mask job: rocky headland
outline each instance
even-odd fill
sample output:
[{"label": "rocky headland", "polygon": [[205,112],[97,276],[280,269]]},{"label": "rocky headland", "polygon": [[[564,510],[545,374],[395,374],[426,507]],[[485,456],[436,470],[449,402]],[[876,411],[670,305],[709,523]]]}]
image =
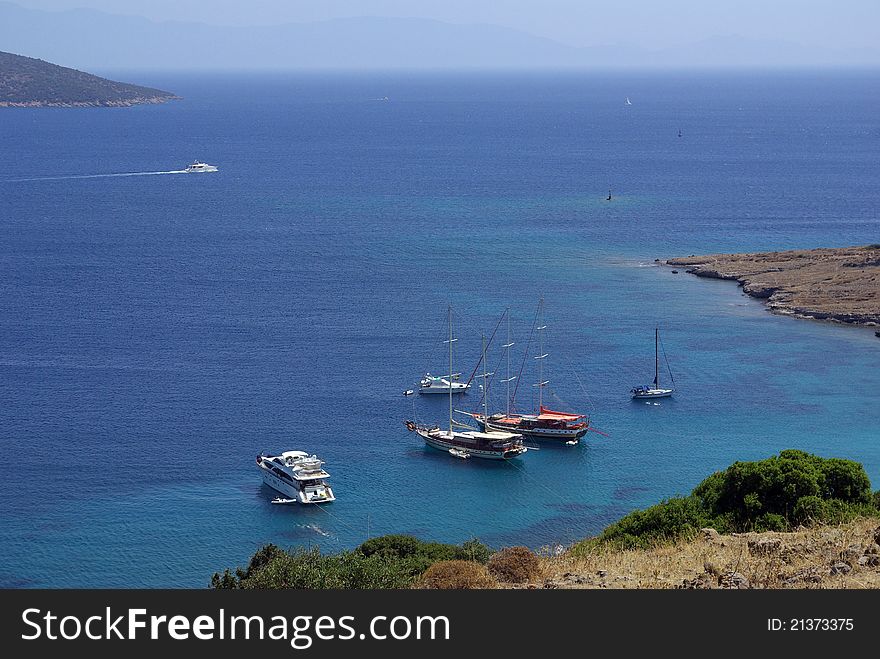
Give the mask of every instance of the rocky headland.
[{"label": "rocky headland", "polygon": [[56,65],[42,60],[0,51],[0,108],[9,107],[29,108],[42,107],[125,107],[142,104],[156,104],[179,98],[172,93],[160,90],[111,80],[73,69]]},{"label": "rocky headland", "polygon": [[862,325],[880,325],[880,243],[868,246],[735,254],[720,254],[674,258],[665,261],[668,266],[685,268],[687,272],[703,277],[738,281],[747,295],[765,300],[771,312],[799,317]]}]

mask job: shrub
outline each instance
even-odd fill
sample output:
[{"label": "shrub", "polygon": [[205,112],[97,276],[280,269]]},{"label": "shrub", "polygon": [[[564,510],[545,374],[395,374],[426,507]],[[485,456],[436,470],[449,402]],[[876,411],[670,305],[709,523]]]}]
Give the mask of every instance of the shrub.
[{"label": "shrub", "polygon": [[[712,525],[701,505],[698,498],[692,496],[683,498],[673,498],[643,510],[634,511],[617,522],[607,527],[598,538],[599,544],[610,544],[623,549],[644,548],[660,543],[673,541],[683,537],[692,537],[703,527]],[[581,550],[587,550],[585,545]]]},{"label": "shrub", "polygon": [[493,589],[497,587],[497,583],[484,565],[471,561],[463,560],[439,561],[429,567],[416,583],[415,587],[425,589]]},{"label": "shrub", "polygon": [[876,515],[880,509],[880,494],[871,492],[869,480],[862,466],[853,461],[815,456],[798,450],[785,450],[778,455],[762,461],[733,463],[726,471],[714,473],[697,485],[690,496],[673,498],[646,509],[633,512],[608,527],[596,538],[577,543],[572,551],[576,554],[588,553],[606,544],[622,548],[640,548],[694,536],[701,527],[711,527],[722,533],[752,531],[786,531],[799,524],[844,522],[858,515]]},{"label": "shrub", "polygon": [[[793,523],[801,523],[805,515],[818,520],[824,520],[828,510],[821,511],[816,502],[834,500],[854,506],[854,510],[871,502],[870,482],[862,466],[856,462],[833,458],[822,458],[797,450],[785,450],[778,455],[762,461],[733,463],[726,471],[713,474],[694,489],[693,495],[699,498],[708,517],[728,519],[732,531],[763,531],[778,526],[779,518],[784,518],[786,530]],[[809,498],[795,513],[795,507],[804,498]]]},{"label": "shrub", "polygon": [[247,589],[274,589],[283,588],[306,589],[327,589],[334,588],[357,589],[382,588],[408,588],[413,581],[413,577],[400,562],[383,560],[380,556],[366,557],[355,552],[346,552],[323,556],[318,549],[307,550],[298,549],[288,553],[270,544],[256,553],[246,570],[237,569],[234,574],[227,569],[222,575],[216,573],[212,578],[211,586],[218,589],[238,588]]},{"label": "shrub", "polygon": [[266,545],[256,552],[245,569],[237,568],[233,571],[228,570],[212,575],[211,586],[216,589],[253,588],[286,588],[309,589],[341,588],[350,589],[383,588],[407,588],[434,563],[454,560],[486,562],[490,553],[489,548],[476,540],[468,541],[461,546],[423,541],[408,535],[389,535],[369,540],[353,551],[322,555],[318,549],[306,550],[300,548],[287,552],[272,544]]},{"label": "shrub", "polygon": [[359,546],[356,550],[366,556],[378,555],[391,559],[403,559],[419,557],[435,562],[441,560],[472,560],[477,562],[486,563],[490,555],[490,551],[487,546],[474,539],[465,542],[461,546],[434,542],[426,542],[409,535],[393,534],[370,539]]},{"label": "shrub", "polygon": [[488,563],[489,573],[500,582],[511,583],[524,583],[532,580],[539,576],[541,570],[539,561],[536,555],[527,548],[522,546],[506,548],[491,556]]},{"label": "shrub", "polygon": [[817,496],[806,496],[799,499],[795,505],[792,515],[792,523],[808,526],[825,521],[828,516],[828,508],[825,501]]}]

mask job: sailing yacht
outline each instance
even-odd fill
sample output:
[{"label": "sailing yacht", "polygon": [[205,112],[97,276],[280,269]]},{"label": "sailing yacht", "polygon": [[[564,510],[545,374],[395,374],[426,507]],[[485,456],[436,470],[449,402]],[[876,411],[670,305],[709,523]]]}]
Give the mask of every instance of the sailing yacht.
[{"label": "sailing yacht", "polygon": [[[631,394],[633,399],[649,399],[669,397],[673,394],[674,389],[661,387],[659,381],[659,328],[655,328],[655,376],[652,384],[637,386],[631,389]],[[670,371],[670,380],[674,387],[674,379]]]},{"label": "sailing yacht", "polygon": [[507,383],[508,390],[506,411],[489,415],[485,405],[482,414],[476,413],[470,414],[485,432],[515,432],[529,438],[540,440],[553,440],[565,442],[578,442],[590,429],[590,422],[588,416],[580,414],[555,411],[547,408],[543,404],[543,390],[550,382],[543,378],[543,360],[550,355],[544,352],[543,341],[543,331],[547,328],[543,323],[543,312],[544,302],[543,297],[540,301],[533,332],[539,332],[539,354],[533,358],[538,362],[538,382],[532,386],[538,387],[538,407],[537,414],[519,414],[511,411],[511,404],[516,392],[515,388],[512,397],[510,391],[510,383],[517,378],[510,375],[510,349],[514,344],[510,339],[510,321],[508,309],[508,340],[504,347],[507,351],[507,377],[503,382]]},{"label": "sailing yacht", "polygon": [[[449,407],[448,429],[441,429],[439,425],[425,426],[409,420],[405,421],[407,429],[420,435],[427,445],[460,458],[471,457],[500,460],[507,460],[523,454],[528,450],[523,443],[522,435],[512,432],[500,432],[456,431],[453,416],[453,389],[448,387]],[[451,310],[450,306],[448,313],[449,339],[445,341],[449,347],[449,372],[453,373],[453,343],[458,340],[453,336]]]}]

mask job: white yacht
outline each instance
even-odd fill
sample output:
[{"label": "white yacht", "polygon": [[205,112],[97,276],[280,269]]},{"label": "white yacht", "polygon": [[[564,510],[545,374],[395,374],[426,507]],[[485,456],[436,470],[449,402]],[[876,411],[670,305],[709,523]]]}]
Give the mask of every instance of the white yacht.
[{"label": "white yacht", "polygon": [[216,166],[210,165],[199,161],[195,161],[184,170],[187,173],[213,172],[217,172],[218,168]]},{"label": "white yacht", "polygon": [[419,393],[423,394],[458,394],[467,392],[471,385],[467,383],[458,382],[461,373],[456,373],[451,376],[432,376],[429,372],[420,380]]},{"label": "white yacht", "polygon": [[331,488],[324,480],[331,476],[323,469],[323,462],[317,456],[294,450],[284,452],[276,456],[261,453],[256,459],[256,463],[266,484],[286,497],[293,499],[303,504],[330,502],[336,500]]}]

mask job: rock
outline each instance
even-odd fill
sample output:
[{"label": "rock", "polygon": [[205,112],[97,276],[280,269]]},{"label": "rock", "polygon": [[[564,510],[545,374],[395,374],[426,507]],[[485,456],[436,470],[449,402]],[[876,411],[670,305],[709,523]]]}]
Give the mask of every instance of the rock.
[{"label": "rock", "polygon": [[559,585],[555,582],[551,581],[546,581],[543,586],[544,589],[558,589]]},{"label": "rock", "polygon": [[880,566],[880,557],[876,554],[865,554],[857,559],[857,565],[865,567],[875,567]]},{"label": "rock", "polygon": [[768,555],[772,555],[780,552],[783,547],[782,541],[778,538],[769,538],[759,537],[761,538],[751,539],[748,542],[748,547],[749,553],[755,556]]},{"label": "rock", "polygon": [[837,562],[831,565],[830,572],[831,575],[843,575],[847,574],[852,571],[852,567],[848,563],[842,562]]},{"label": "rock", "polygon": [[709,542],[713,542],[718,539],[719,535],[715,529],[711,528],[703,528],[699,530],[703,535],[703,539]]},{"label": "rock", "polygon": [[720,576],[720,570],[712,563],[706,560],[703,567],[705,572],[716,577]]},{"label": "rock", "polygon": [[874,530],[873,535],[874,540],[877,545],[880,545],[880,526],[879,526]]},{"label": "rock", "polygon": [[721,574],[718,578],[718,584],[721,588],[732,589],[746,589],[750,588],[750,582],[745,576],[738,572],[732,571]]},{"label": "rock", "polygon": [[840,553],[840,560],[851,565],[858,561],[858,559],[862,554],[862,548],[858,545],[853,544],[848,546],[845,550]]},{"label": "rock", "polygon": [[813,583],[819,583],[822,579],[817,568],[813,567],[802,569],[788,577],[780,576],[783,584],[788,586],[797,584],[798,582]]},{"label": "rock", "polygon": [[712,589],[716,588],[716,583],[712,576],[707,573],[703,573],[692,579],[684,579],[678,589]]},{"label": "rock", "polygon": [[599,570],[598,569],[597,574],[600,578],[605,578],[607,575],[607,571],[605,570]]}]

